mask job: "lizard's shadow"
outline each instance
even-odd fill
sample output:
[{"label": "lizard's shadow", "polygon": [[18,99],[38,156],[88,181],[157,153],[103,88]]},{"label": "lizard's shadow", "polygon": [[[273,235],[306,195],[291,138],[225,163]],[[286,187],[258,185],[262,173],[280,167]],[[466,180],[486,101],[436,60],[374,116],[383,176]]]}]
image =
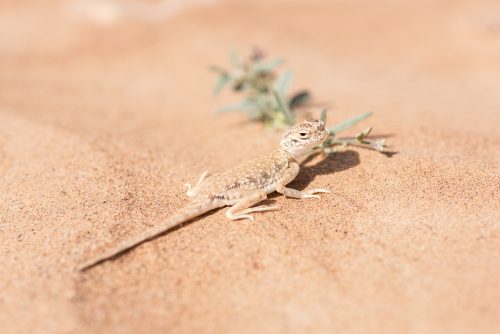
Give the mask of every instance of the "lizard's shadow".
[{"label": "lizard's shadow", "polygon": [[[316,176],[321,175],[327,175],[347,170],[360,164],[359,152],[351,150],[347,150],[342,152],[338,152],[334,154],[327,155],[322,159],[318,159],[318,161],[312,165],[310,163],[314,161],[318,158],[318,155],[314,155],[307,158],[301,162],[301,168],[298,176],[287,186],[299,190],[303,190],[309,186]],[[274,194],[273,198],[279,194]]]}]

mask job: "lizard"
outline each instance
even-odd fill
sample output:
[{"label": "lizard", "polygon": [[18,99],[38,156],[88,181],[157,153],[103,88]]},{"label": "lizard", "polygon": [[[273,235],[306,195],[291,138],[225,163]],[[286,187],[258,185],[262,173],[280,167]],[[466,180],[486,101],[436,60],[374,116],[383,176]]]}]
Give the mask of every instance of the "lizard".
[{"label": "lizard", "polygon": [[233,220],[248,219],[255,220],[249,213],[276,210],[280,208],[273,205],[267,205],[253,206],[266,199],[267,195],[275,191],[288,197],[301,199],[314,198],[321,198],[316,193],[330,193],[325,189],[314,189],[303,191],[286,187],[298,175],[300,168],[299,160],[317,146],[323,143],[329,134],[323,121],[312,119],[296,124],[282,134],[279,147],[272,152],[257,159],[249,161],[226,171],[210,175],[207,171],[203,173],[194,187],[187,183],[187,196],[192,199],[189,203],[171,216],[163,223],[152,227],[140,234],[129,239],[80,267],[81,272],[108,260],[112,259],[125,252],[185,222],[212,210],[226,206],[230,206],[225,214],[228,219]]}]

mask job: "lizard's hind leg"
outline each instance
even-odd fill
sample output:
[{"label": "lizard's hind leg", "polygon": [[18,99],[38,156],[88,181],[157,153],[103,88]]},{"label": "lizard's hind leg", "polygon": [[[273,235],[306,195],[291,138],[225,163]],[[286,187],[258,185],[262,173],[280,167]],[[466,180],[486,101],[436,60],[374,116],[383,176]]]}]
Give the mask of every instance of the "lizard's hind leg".
[{"label": "lizard's hind leg", "polygon": [[243,197],[240,201],[235,204],[226,211],[226,217],[232,220],[246,219],[255,220],[249,213],[255,212],[259,212],[275,210],[279,209],[279,206],[269,205],[264,205],[253,207],[252,206],[266,199],[268,195],[263,191],[257,191],[253,192],[250,192]]},{"label": "lizard's hind leg", "polygon": [[202,173],[202,174],[193,188],[190,183],[186,183],[185,186],[187,188],[187,192],[186,193],[188,197],[193,197],[197,195],[199,191],[199,189],[204,179],[209,176],[208,170]]}]

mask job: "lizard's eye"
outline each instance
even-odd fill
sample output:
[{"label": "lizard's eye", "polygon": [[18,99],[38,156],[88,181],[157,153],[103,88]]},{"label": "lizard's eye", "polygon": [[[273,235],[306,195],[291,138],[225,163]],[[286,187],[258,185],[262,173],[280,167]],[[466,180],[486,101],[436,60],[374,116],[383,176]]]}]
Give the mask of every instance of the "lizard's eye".
[{"label": "lizard's eye", "polygon": [[307,132],[299,132],[300,137],[304,138],[309,134]]}]

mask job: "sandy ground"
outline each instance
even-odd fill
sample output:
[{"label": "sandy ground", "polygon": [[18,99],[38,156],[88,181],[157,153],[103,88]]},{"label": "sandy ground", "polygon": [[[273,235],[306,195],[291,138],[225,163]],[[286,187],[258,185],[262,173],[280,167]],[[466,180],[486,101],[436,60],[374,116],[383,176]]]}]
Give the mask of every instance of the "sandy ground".
[{"label": "sandy ground", "polygon": [[[0,333],[408,333],[498,333],[500,317],[500,89],[500,4],[496,1],[316,1],[309,4],[261,1],[220,3],[201,1],[157,9],[125,10],[111,2],[5,1],[0,6]],[[260,125],[246,122],[241,114],[214,118],[212,110],[235,99],[230,93],[215,99],[210,92],[215,77],[207,71],[207,64],[227,64],[230,45],[243,49],[256,44],[285,59],[296,75],[295,89],[311,87],[318,101],[329,105],[331,124],[364,111],[375,111],[375,116],[350,133],[372,124],[376,134],[390,135],[389,142],[400,153],[390,158],[374,152],[355,149],[307,165],[292,185],[301,189],[310,186],[333,190],[319,200],[298,201],[277,196],[271,199],[285,209],[256,215],[256,221],[228,222],[221,209],[82,275],[74,268],[127,237],[163,220],[187,201],[182,184],[194,181],[205,168],[214,172],[273,149],[281,134],[263,132]]]}]

